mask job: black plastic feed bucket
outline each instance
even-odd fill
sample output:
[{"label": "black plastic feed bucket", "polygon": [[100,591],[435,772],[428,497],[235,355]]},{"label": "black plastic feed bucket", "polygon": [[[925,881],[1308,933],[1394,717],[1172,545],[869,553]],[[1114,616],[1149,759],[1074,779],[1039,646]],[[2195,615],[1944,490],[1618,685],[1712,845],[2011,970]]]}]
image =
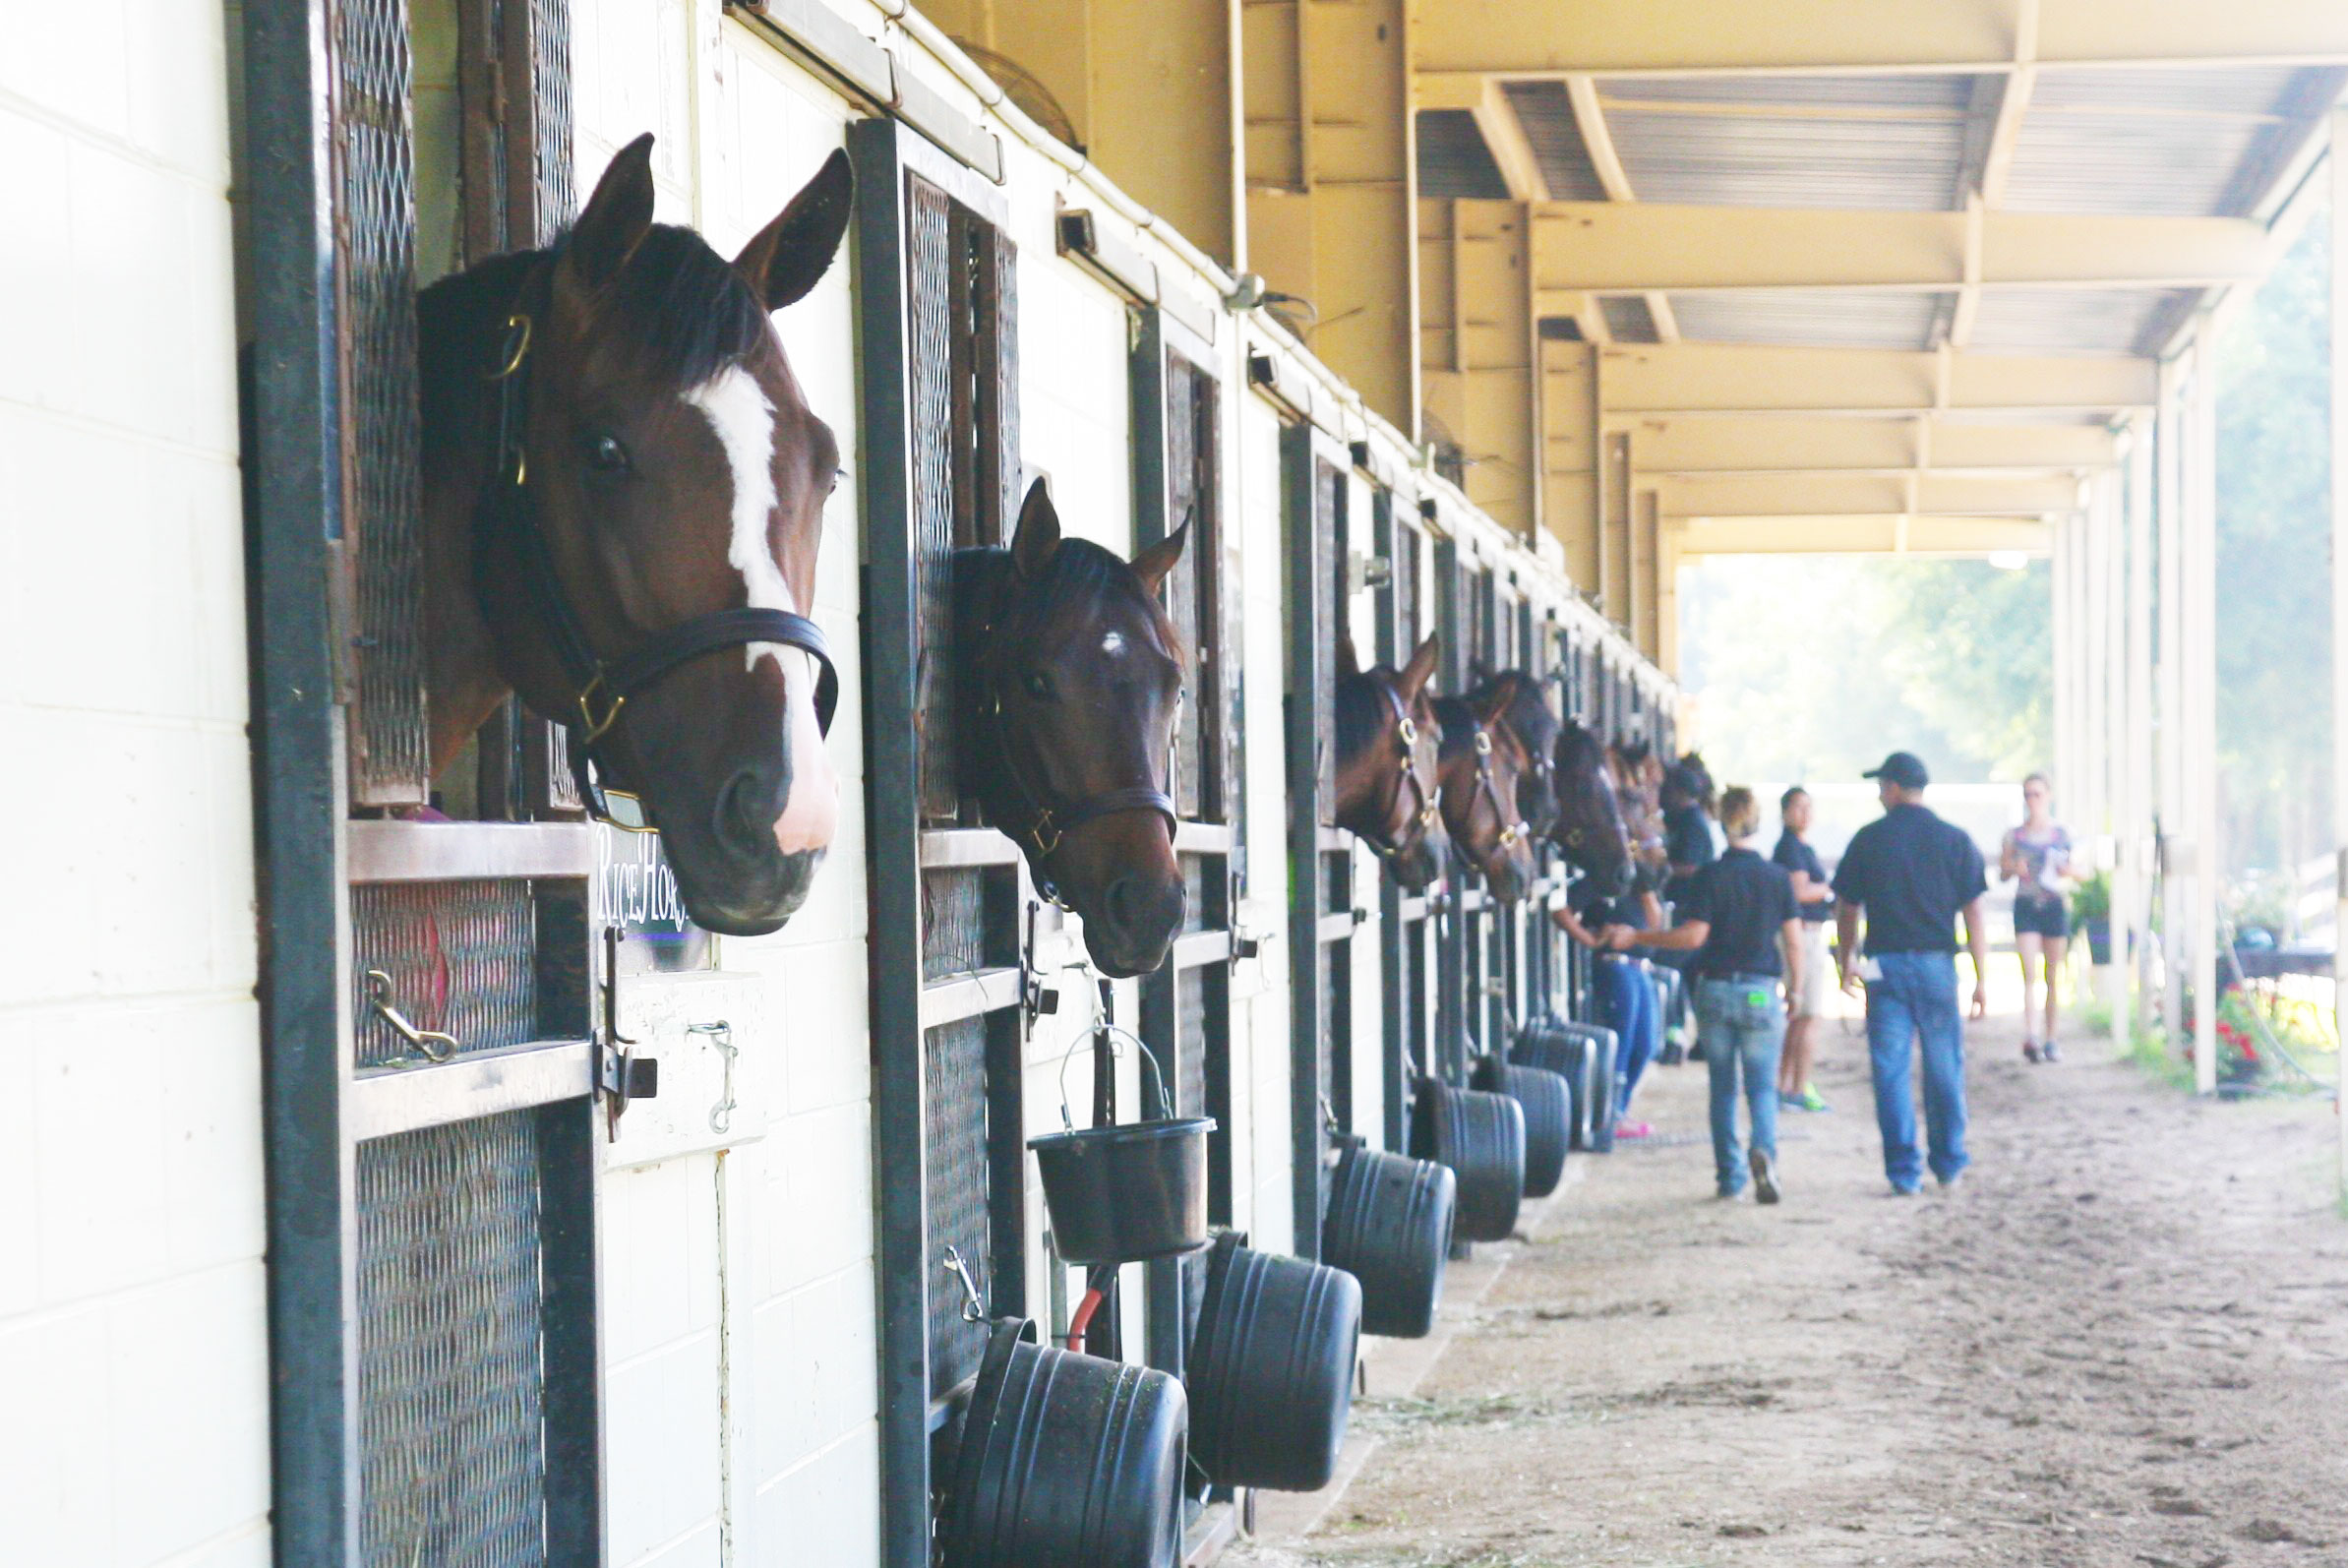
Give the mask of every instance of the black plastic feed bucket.
[{"label": "black plastic feed bucket", "polygon": [[1584,1023],[1560,1022],[1552,1026],[1569,1037],[1588,1041],[1591,1063],[1589,1100],[1583,1119],[1586,1130],[1586,1147],[1595,1152],[1611,1152],[1617,1116],[1620,1036],[1611,1028]]},{"label": "black plastic feed bucket", "polygon": [[[1085,1266],[1141,1261],[1192,1252],[1208,1242],[1208,1140],[1215,1123],[1211,1117],[1163,1117],[1119,1125],[1066,1130],[1032,1137],[1056,1251],[1062,1262]],[[1161,1079],[1158,1104],[1166,1103]]]},{"label": "black plastic feed bucket", "polygon": [[1179,1558],[1188,1406],[1183,1386],[1164,1372],[1029,1343],[1033,1325],[1013,1318],[996,1324],[967,1409],[942,1536],[943,1568],[1174,1568]]},{"label": "black plastic feed bucket", "polygon": [[1354,1275],[1298,1258],[1254,1251],[1237,1233],[1226,1233],[1211,1252],[1198,1325],[1187,1362],[1193,1418],[1191,1454],[1201,1471],[1217,1484],[1310,1492],[1329,1483],[1347,1431],[1361,1319],[1361,1290]]},{"label": "black plastic feed bucket", "polygon": [[1520,1106],[1525,1129],[1524,1195],[1542,1198],[1555,1190],[1562,1178],[1573,1127],[1574,1106],[1568,1080],[1561,1074],[1538,1067],[1507,1063],[1494,1055],[1480,1058],[1470,1080],[1475,1089],[1511,1096]]},{"label": "black plastic feed bucket", "polygon": [[1368,1149],[1359,1139],[1342,1142],[1322,1227],[1322,1261],[1356,1278],[1361,1291],[1363,1332],[1398,1338],[1420,1338],[1430,1333],[1438,1306],[1454,1222],[1456,1183],[1450,1169],[1436,1162]]},{"label": "black plastic feed bucket", "polygon": [[1598,1119],[1599,1098],[1597,1091],[1599,1058],[1612,1061],[1615,1036],[1610,1029],[1547,1018],[1525,1026],[1509,1055],[1512,1063],[1557,1072],[1566,1077],[1572,1094],[1574,1115],[1571,1126],[1571,1148],[1590,1150]]},{"label": "black plastic feed bucket", "polygon": [[1452,1088],[1434,1079],[1418,1081],[1412,1114],[1412,1153],[1449,1166],[1457,1178],[1457,1232],[1469,1241],[1504,1240],[1514,1230],[1523,1195],[1525,1161],[1525,1120],[1517,1103],[1511,1096]]}]

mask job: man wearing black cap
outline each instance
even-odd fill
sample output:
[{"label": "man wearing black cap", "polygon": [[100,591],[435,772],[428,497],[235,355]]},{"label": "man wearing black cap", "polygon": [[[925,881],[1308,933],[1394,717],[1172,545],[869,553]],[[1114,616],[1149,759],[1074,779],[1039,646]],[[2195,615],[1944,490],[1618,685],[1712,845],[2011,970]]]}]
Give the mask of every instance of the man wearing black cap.
[{"label": "man wearing black cap", "polygon": [[1862,776],[1877,779],[1885,814],[1853,835],[1835,876],[1842,988],[1858,990],[1859,928],[1865,917],[1865,955],[1878,969],[1864,986],[1874,1091],[1887,1174],[1896,1192],[1906,1196],[1919,1190],[1924,1167],[1916,1146],[1911,1042],[1921,1038],[1930,1169],[1944,1190],[1957,1186],[1966,1166],[1962,1020],[1957,1000],[1955,926],[1961,911],[1975,975],[1970,1016],[1986,1015],[1986,944],[1981,902],[1987,887],[1982,855],[1967,835],[1921,804],[1930,775],[1914,754],[1897,751]]}]

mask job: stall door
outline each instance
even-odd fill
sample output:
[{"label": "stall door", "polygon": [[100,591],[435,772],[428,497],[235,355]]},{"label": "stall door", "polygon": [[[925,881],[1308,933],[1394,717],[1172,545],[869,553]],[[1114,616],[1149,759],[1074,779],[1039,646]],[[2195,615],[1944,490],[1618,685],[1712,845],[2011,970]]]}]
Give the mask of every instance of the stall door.
[{"label": "stall door", "polygon": [[[1193,660],[1177,729],[1171,776],[1178,816],[1174,849],[1186,882],[1186,921],[1165,966],[1141,982],[1141,1032],[1170,1072],[1174,1115],[1214,1116],[1209,1155],[1209,1219],[1218,1226],[1233,1222],[1232,979],[1234,917],[1244,881],[1241,833],[1240,678],[1227,617],[1231,584],[1220,481],[1219,396],[1211,349],[1155,307],[1136,307],[1131,371],[1136,496],[1136,547],[1145,548],[1185,524],[1190,530],[1184,553],[1164,585],[1167,610]],[[1204,1286],[1204,1259],[1153,1263],[1149,1271],[1148,1360],[1178,1375]]]},{"label": "stall door", "polygon": [[[1399,1150],[1405,1146],[1411,1080],[1435,1070],[1427,1051],[1433,1036],[1430,954],[1434,932],[1428,893],[1409,893],[1390,875],[1380,877],[1380,951],[1383,1014],[1384,1147]],[[1426,576],[1424,533],[1400,515],[1393,493],[1381,487],[1373,494],[1373,547],[1388,563],[1387,580],[1376,595],[1375,659],[1399,668],[1422,640],[1427,619],[1421,599]]]},{"label": "stall door", "polygon": [[[248,12],[244,41],[255,121],[276,132],[251,171],[253,364],[249,430],[267,926],[275,1552],[286,1565],[592,1564],[603,1561],[594,1174],[599,1049],[590,1024],[592,832],[549,794],[545,732],[502,716],[436,784],[429,776],[421,582],[415,322],[417,195],[410,15],[404,0],[332,0],[322,40]],[[539,242],[570,210],[567,9],[542,0],[461,32],[467,132],[461,229],[476,252]]]}]

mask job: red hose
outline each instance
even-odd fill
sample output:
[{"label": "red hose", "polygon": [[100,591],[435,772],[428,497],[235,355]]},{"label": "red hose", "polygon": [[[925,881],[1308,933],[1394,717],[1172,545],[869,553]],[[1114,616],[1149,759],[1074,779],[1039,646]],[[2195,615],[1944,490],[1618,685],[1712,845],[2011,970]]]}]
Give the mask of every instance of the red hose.
[{"label": "red hose", "polygon": [[1065,1348],[1073,1352],[1082,1350],[1084,1338],[1092,1318],[1105,1299],[1105,1293],[1100,1287],[1087,1289],[1069,1322]]}]

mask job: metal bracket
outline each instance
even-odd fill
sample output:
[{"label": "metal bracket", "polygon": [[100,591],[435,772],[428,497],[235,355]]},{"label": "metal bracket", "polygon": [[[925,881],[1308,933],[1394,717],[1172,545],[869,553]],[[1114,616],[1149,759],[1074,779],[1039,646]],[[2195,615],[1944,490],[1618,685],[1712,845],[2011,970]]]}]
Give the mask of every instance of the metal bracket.
[{"label": "metal bracket", "polygon": [[601,1029],[596,1044],[596,1090],[605,1107],[608,1140],[616,1141],[618,1123],[631,1101],[658,1096],[658,1060],[638,1057],[631,1048],[638,1043],[620,1033],[617,1021],[617,963],[620,933],[617,927],[606,927],[603,934],[604,960],[600,986],[602,1006]]},{"label": "metal bracket", "polygon": [[[688,1034],[707,1035],[723,1057],[723,1077],[721,1097],[712,1107],[708,1119],[710,1130],[721,1134],[730,1130],[731,1116],[739,1104],[734,1091],[734,1066],[741,1053],[732,1040],[730,1022],[720,1020],[707,1024],[688,1025]],[[657,1061],[647,1061],[641,1065],[657,1068]]]}]

